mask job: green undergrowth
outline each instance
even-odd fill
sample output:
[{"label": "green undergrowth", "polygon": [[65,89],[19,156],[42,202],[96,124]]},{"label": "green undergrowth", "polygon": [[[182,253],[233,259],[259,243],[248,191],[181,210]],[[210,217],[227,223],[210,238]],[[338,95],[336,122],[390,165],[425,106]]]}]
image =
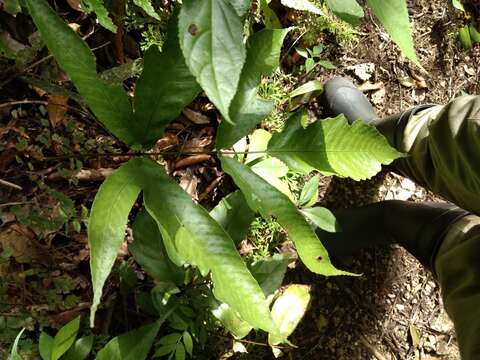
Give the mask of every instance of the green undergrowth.
[{"label": "green undergrowth", "polygon": [[316,0],[311,1],[316,4],[325,14],[325,16],[317,16],[314,14],[307,12],[302,13],[296,20],[294,24],[299,27],[300,31],[303,35],[302,39],[308,47],[316,45],[324,38],[325,34],[328,34],[334,37],[336,43],[343,47],[348,47],[354,44],[358,41],[358,33],[353,26],[333,15],[329,8],[325,5],[324,1]]},{"label": "green undergrowth", "polygon": [[284,110],[289,98],[289,94],[296,80],[293,75],[284,73],[279,69],[271,76],[263,78],[258,89],[258,96],[266,100],[272,101],[274,105],[274,110],[263,120],[263,124],[269,131],[281,132],[288,117],[288,112]]},{"label": "green undergrowth", "polygon": [[[90,354],[98,360],[143,359],[161,357],[179,360],[209,354],[208,342],[210,337],[221,336],[238,340],[261,337],[264,345],[275,354],[292,345],[289,339],[307,309],[311,297],[309,284],[283,284],[285,274],[294,257],[280,249],[287,239],[307,270],[323,276],[345,276],[355,275],[334,266],[313,225],[330,232],[338,231],[336,219],[328,209],[317,206],[320,175],[333,175],[360,180],[371,178],[386,164],[401,156],[376,129],[360,121],[350,125],[343,115],[311,123],[303,102],[291,107],[292,90],[300,80],[283,72],[283,60],[295,50],[285,44],[293,28],[284,28],[274,13],[269,24],[256,24],[251,2],[244,0],[185,0],[168,8],[168,27],[156,1],[131,0],[141,15],[132,14],[126,28],[141,36],[140,44],[146,51],[140,76],[111,82],[97,73],[97,55],[46,0],[24,0],[45,46],[78,91],[75,96],[128,154],[116,164],[101,164],[115,168],[87,202],[90,207],[87,234],[82,213],[73,200],[52,193],[64,214],[57,230],[66,243],[73,230],[83,234],[79,247],[88,250],[89,270],[83,269],[88,275],[90,318],[86,316],[65,320],[60,328],[26,327],[28,335],[36,340],[43,360],[85,359]],[[196,109],[208,120],[184,130],[189,136],[197,125],[212,136],[211,157],[204,167],[211,167],[232,186],[224,197],[206,206],[181,187],[175,173],[151,154],[160,139],[175,134],[182,142],[184,134],[170,132],[172,121],[181,120],[187,107]],[[299,24],[309,32],[302,41],[316,43],[324,31],[330,32],[341,45],[354,41],[353,35],[319,3],[282,1],[283,5],[316,15],[301,15]],[[113,32],[117,30],[118,18],[102,0],[84,0],[100,25]],[[60,293],[45,300],[54,305],[60,299],[71,307],[81,300],[67,297],[78,289],[66,278],[52,280],[51,288]],[[413,56],[406,10],[393,29],[393,37]],[[49,150],[56,141],[69,151],[71,142],[42,129],[41,143]],[[378,0],[368,1],[391,31],[391,16]],[[18,343],[23,350],[22,329],[11,349],[11,356],[16,360]],[[96,331],[110,334],[108,340],[99,335],[100,345],[92,337],[86,322]],[[353,22],[360,22],[364,12],[358,4],[353,7]],[[340,2],[332,0],[328,3],[338,17]],[[404,0],[393,0],[398,9],[407,10]],[[318,93],[322,83],[317,79],[310,94]],[[266,1],[259,3],[264,12],[273,11]],[[81,170],[84,164],[74,162],[69,170]],[[209,110],[199,110],[202,104],[209,100]],[[29,144],[18,141],[17,146],[27,148]],[[86,145],[88,139],[75,141]]]}]

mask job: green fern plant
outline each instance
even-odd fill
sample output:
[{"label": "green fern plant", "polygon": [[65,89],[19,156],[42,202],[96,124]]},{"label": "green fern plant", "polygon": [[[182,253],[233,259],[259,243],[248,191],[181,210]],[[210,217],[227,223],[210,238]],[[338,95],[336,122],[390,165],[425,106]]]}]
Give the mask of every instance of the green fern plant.
[{"label": "green fern plant", "polygon": [[[285,341],[290,332],[281,331],[282,325],[270,310],[272,286],[266,286],[247,265],[237,251],[238,233],[245,232],[257,211],[265,219],[275,219],[286,231],[294,243],[301,260],[311,271],[326,276],[351,274],[335,268],[330,261],[328,253],[308,222],[321,217],[317,224],[329,230],[333,229],[334,217],[322,214],[302,213],[277,179],[254,168],[260,161],[269,161],[301,173],[317,172],[360,180],[371,177],[379,171],[382,164],[388,164],[400,156],[375,129],[359,121],[350,126],[343,116],[310,124],[303,111],[292,114],[284,130],[274,135],[262,135],[262,145],[250,154],[256,161],[245,161],[230,155],[232,146],[251,132],[273,109],[273,103],[257,96],[261,79],[271,74],[278,66],[281,47],[289,29],[265,29],[251,35],[245,43],[243,38],[244,18],[250,7],[249,0],[185,0],[172,16],[162,53],[153,45],[145,54],[143,73],[137,83],[132,105],[122,87],[105,83],[96,73],[95,58],[86,44],[57,15],[45,0],[26,0],[31,15],[50,51],[71,79],[78,91],[97,118],[112,134],[135,150],[148,150],[163,133],[166,126],[203,90],[224,118],[217,130],[216,152],[224,171],[231,176],[241,192],[225,200],[229,206],[210,214],[201,206],[192,202],[190,197],[165,171],[159,163],[145,156],[134,157],[116,171],[101,185],[93,204],[89,221],[90,264],[94,292],[90,321],[93,327],[96,312],[101,300],[103,286],[113,266],[123,239],[130,212],[141,193],[146,215],[153,228],[149,243],[160,242],[164,252],[158,261],[163,282],[173,284],[186,266],[193,266],[211,282],[212,296],[221,310],[217,314],[226,327],[238,337],[244,336],[253,328],[269,332],[273,346]],[[370,0],[369,4],[413,61],[417,62],[408,29],[408,17],[389,17],[393,11],[406,8],[404,0],[396,0],[385,4],[379,0]],[[236,319],[243,330],[233,329],[231,319]]]}]

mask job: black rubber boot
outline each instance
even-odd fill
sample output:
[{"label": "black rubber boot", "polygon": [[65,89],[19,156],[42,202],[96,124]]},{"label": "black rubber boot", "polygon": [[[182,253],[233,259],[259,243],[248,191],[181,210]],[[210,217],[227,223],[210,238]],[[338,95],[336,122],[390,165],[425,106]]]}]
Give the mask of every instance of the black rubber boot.
[{"label": "black rubber boot", "polygon": [[395,129],[398,122],[404,113],[396,115],[383,119],[378,118],[373,107],[366,96],[350,81],[344,78],[339,77],[335,77],[324,83],[324,92],[322,93],[321,100],[326,116],[334,117],[340,114],[344,114],[350,124],[359,119],[370,125],[375,126],[387,139],[392,146],[395,146]]},{"label": "black rubber boot", "polygon": [[366,96],[362,92],[358,90],[352,82],[344,78],[339,77],[335,77],[325,82],[321,101],[327,116],[335,117],[340,114],[344,114],[348,121],[352,123],[356,120],[360,119],[369,124],[376,125],[378,118],[373,107]]},{"label": "black rubber boot", "polygon": [[350,255],[363,248],[379,244],[398,243],[406,249],[424,265],[433,270],[434,260],[447,230],[452,223],[469,214],[470,213],[453,205],[442,203],[414,203],[403,201],[392,200],[381,202],[358,208],[342,210],[334,212],[340,227],[342,231],[335,233],[329,233],[319,229],[315,229],[320,239],[332,257],[339,258]]}]

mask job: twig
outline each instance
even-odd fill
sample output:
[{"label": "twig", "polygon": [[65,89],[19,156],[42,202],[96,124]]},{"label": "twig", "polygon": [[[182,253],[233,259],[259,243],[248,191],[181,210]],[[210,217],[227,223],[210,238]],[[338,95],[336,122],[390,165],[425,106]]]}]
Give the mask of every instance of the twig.
[{"label": "twig", "polygon": [[[27,72],[35,67],[52,58],[54,57],[51,54],[31,64],[22,70],[16,73],[8,78],[3,82],[0,85],[0,89],[19,76]],[[107,42],[95,48],[90,49],[92,52],[107,46],[110,44],[110,41]],[[86,40],[90,34],[82,39]]]},{"label": "twig", "polygon": [[[43,105],[48,106],[49,102],[44,100],[32,100],[26,99],[28,100],[22,100],[6,102],[7,103],[0,104],[0,108],[1,108],[18,105],[33,104]],[[89,113],[75,107],[68,105],[58,105],[56,106],[63,107],[73,110],[85,116],[90,117],[92,116]]]},{"label": "twig", "polygon": [[0,204],[0,208],[5,207],[19,205],[23,205],[29,203],[27,202],[9,202],[11,203],[6,203]]},{"label": "twig", "polygon": [[201,193],[198,199],[199,202],[205,199],[212,190],[220,183],[223,178],[223,174],[212,181],[205,190],[205,191]]},{"label": "twig", "polygon": [[[224,335],[218,334],[213,334],[214,336],[226,339],[232,340],[243,343],[248,344],[266,347],[270,347],[270,345],[266,343],[263,343],[249,340],[243,339],[234,339],[230,337]],[[292,347],[290,347],[275,345],[276,348],[283,349],[292,349]]]},{"label": "twig", "polygon": [[4,185],[4,186],[12,188],[18,190],[22,190],[24,189],[20,186],[5,180],[0,179],[0,185]]},{"label": "twig", "polygon": [[387,360],[385,356],[381,353],[380,353],[378,349],[377,349],[371,344],[370,343],[364,335],[360,335],[359,339],[362,344],[370,351],[373,356],[374,356],[379,360]]}]

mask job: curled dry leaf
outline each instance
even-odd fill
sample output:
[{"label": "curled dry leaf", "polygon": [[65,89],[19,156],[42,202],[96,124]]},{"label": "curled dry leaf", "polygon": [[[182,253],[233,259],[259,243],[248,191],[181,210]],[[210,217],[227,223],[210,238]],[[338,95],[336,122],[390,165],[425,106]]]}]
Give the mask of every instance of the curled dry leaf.
[{"label": "curled dry leaf", "polygon": [[200,180],[196,177],[191,169],[186,169],[186,171],[182,171],[183,173],[180,179],[180,184],[179,182],[180,187],[190,195],[193,199],[197,199],[198,197],[197,187]]},{"label": "curled dry leaf", "polygon": [[358,89],[363,92],[367,92],[380,90],[380,89],[384,88],[384,83],[382,82],[373,83],[369,81],[366,82],[362,84],[363,85],[358,86]]},{"label": "curled dry leaf", "polygon": [[58,125],[64,123],[65,117],[67,110],[68,97],[60,95],[50,95],[48,98],[48,103],[47,107],[49,120],[52,127],[54,128]]},{"label": "curled dry leaf", "polygon": [[200,154],[198,155],[193,155],[176,162],[175,167],[175,169],[177,169],[194,165],[207,161],[211,159],[211,155],[205,154]]},{"label": "curled dry leaf", "polygon": [[183,109],[183,113],[189,120],[195,124],[199,125],[208,124],[210,123],[210,119],[207,116],[195,111],[188,108]]},{"label": "curled dry leaf", "polygon": [[36,262],[45,263],[45,253],[35,241],[34,238],[34,234],[31,230],[24,226],[16,223],[14,223],[2,229],[0,233],[0,245],[2,249],[9,251],[18,263],[29,263]]},{"label": "curled dry leaf", "polygon": [[72,9],[78,11],[82,11],[81,2],[81,0],[67,0],[67,2]]}]

